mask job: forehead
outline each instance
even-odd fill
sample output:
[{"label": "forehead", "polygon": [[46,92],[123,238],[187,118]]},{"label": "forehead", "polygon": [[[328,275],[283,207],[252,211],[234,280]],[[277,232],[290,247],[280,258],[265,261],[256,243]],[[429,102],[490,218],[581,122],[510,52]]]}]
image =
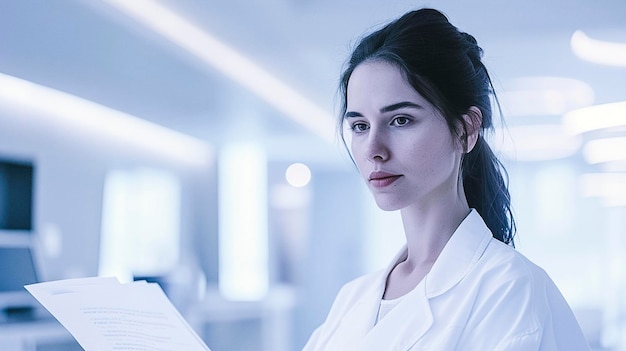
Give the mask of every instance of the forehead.
[{"label": "forehead", "polygon": [[429,105],[423,97],[410,85],[402,71],[394,65],[380,61],[362,63],[356,67],[350,77],[347,88],[347,104],[348,110],[373,108],[377,109],[383,106],[403,101],[409,101],[418,103],[423,106]]}]

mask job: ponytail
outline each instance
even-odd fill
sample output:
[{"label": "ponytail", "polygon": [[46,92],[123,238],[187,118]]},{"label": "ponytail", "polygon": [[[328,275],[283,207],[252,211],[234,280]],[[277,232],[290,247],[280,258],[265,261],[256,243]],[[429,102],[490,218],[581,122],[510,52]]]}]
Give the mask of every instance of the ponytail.
[{"label": "ponytail", "polygon": [[492,233],[493,237],[509,245],[514,246],[515,222],[512,214],[510,194],[508,190],[508,175],[505,169],[482,136],[479,136],[473,149],[465,155],[462,164],[462,176],[465,193],[469,207],[476,209]]}]

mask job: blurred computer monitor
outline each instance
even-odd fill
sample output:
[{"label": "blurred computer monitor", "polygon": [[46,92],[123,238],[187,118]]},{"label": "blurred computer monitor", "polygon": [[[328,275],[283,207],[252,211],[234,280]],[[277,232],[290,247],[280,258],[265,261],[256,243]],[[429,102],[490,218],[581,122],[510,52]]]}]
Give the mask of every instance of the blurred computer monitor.
[{"label": "blurred computer monitor", "polygon": [[9,231],[16,233],[20,231],[28,235],[32,231],[33,221],[34,187],[34,173],[35,167],[32,162],[12,159],[7,159],[0,157],[0,230]]},{"label": "blurred computer monitor", "polygon": [[8,234],[0,233],[0,320],[7,320],[27,318],[33,318],[38,312],[40,308],[39,303],[25,290],[24,285],[39,282],[38,268],[34,250],[30,237],[26,237],[22,235]]}]

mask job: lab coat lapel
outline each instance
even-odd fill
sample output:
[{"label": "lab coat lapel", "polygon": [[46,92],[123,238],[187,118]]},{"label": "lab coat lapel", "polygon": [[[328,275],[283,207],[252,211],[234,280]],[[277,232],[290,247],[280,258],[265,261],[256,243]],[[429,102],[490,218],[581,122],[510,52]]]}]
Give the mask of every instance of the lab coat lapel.
[{"label": "lab coat lapel", "polygon": [[387,274],[382,269],[374,284],[362,292],[359,299],[343,317],[338,327],[334,332],[331,342],[326,348],[328,350],[359,350],[361,342],[370,331],[374,325],[377,316],[379,303],[382,298]]},{"label": "lab coat lapel", "polygon": [[[412,291],[403,298],[401,302],[382,319],[367,335],[360,348],[354,350],[373,351],[385,350],[402,351],[408,350],[420,340],[433,324],[433,315],[430,303],[430,299],[445,293],[461,281],[485,250],[491,238],[491,234],[481,218],[476,211],[472,210],[456,231],[423,281]],[[394,264],[404,258],[405,250],[392,263]]]},{"label": "lab coat lapel", "polygon": [[361,293],[359,300],[342,319],[341,323],[337,329],[333,334],[332,343],[328,345],[327,349],[332,350],[368,350],[367,345],[364,341],[372,331],[375,326],[379,306],[385,289],[386,279],[389,273],[398,262],[405,259],[407,252],[405,246],[396,256],[387,267],[379,272],[372,286]]},{"label": "lab coat lapel", "polygon": [[434,321],[430,299],[443,294],[461,281],[485,250],[491,238],[490,232],[476,211],[472,211],[459,227],[442,252],[429,273],[415,289],[403,297],[400,303],[375,325],[375,321],[384,290],[388,274],[397,263],[406,258],[406,247],[401,251],[386,269],[381,271],[372,286],[362,293],[358,301],[343,318],[333,336],[333,340],[327,350],[392,351],[406,351],[419,342],[432,326]]},{"label": "lab coat lapel", "polygon": [[382,319],[378,323],[366,336],[361,346],[358,350],[369,351],[378,351],[382,350],[397,351],[405,351],[410,349],[429,330],[433,323],[433,317],[428,298],[426,296],[425,284],[419,284],[415,289],[404,297],[401,302]]}]

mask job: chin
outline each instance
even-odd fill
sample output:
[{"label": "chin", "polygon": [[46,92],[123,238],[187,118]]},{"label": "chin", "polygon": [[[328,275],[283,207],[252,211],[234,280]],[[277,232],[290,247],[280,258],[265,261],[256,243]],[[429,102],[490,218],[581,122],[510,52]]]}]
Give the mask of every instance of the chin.
[{"label": "chin", "polygon": [[377,205],[381,210],[386,211],[396,211],[401,209],[405,206],[401,206],[399,203],[395,202],[386,201],[381,199],[375,199],[375,201]]}]

